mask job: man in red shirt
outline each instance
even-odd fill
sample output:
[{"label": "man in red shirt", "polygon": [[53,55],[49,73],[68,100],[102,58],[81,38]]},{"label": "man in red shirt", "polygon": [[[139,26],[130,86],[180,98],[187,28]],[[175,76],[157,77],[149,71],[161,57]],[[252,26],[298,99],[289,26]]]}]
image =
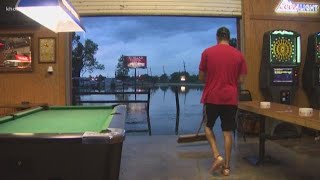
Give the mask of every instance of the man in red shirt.
[{"label": "man in red shirt", "polygon": [[[247,70],[246,63],[241,52],[229,45],[230,36],[230,32],[226,27],[222,27],[217,30],[216,36],[218,44],[208,48],[203,51],[199,68],[199,80],[204,81],[205,85],[202,96],[201,101],[204,105],[205,115],[207,119],[206,123],[205,132],[208,141],[211,147],[214,158],[214,160],[210,171],[215,171],[222,167],[222,174],[227,176],[230,172],[230,162],[232,146],[232,131],[236,128],[235,117],[237,111],[238,97],[238,84],[243,83]],[[219,116],[221,120],[221,127],[223,132],[225,145],[225,159],[221,156],[217,147],[215,136],[212,130],[216,120]]]}]

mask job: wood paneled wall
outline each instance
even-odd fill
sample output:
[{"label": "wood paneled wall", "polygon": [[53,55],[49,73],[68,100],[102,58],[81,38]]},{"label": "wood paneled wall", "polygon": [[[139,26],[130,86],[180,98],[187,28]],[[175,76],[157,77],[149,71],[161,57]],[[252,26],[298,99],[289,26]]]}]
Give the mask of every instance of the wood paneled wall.
[{"label": "wood paneled wall", "polygon": [[[7,29],[0,28],[0,33],[32,33],[33,35],[33,72],[0,72],[0,104],[15,104],[20,103],[23,101],[28,101],[32,103],[47,103],[50,105],[65,105],[70,103],[70,81],[71,75],[70,42],[70,33],[59,33],[57,34],[50,31],[43,27],[39,28]],[[57,45],[56,54],[57,55],[55,63],[39,63],[38,59],[39,53],[38,48],[39,50],[38,39],[41,37],[56,37],[56,41]],[[53,66],[54,72],[51,74],[47,73],[48,66]]]},{"label": "wood paneled wall", "polygon": [[[245,88],[251,90],[254,100],[263,100],[259,87],[259,73],[262,50],[263,36],[265,32],[276,29],[286,29],[295,31],[301,34],[302,61],[299,76],[300,80],[299,87],[294,100],[294,105],[303,106],[309,106],[309,104],[305,93],[302,88],[301,77],[306,54],[308,36],[313,33],[320,31],[320,14],[293,14],[287,15],[275,13],[275,9],[281,0],[242,0],[242,15],[244,31],[242,39],[244,42],[244,47],[243,51],[248,65],[248,76],[245,84]],[[305,0],[302,2],[312,2],[319,3],[319,0]]]}]

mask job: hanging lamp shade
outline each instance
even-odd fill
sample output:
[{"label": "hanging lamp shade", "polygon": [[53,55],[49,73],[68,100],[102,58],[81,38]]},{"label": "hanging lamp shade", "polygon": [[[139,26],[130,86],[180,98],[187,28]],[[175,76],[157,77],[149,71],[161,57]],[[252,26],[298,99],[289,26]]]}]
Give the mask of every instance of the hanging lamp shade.
[{"label": "hanging lamp shade", "polygon": [[16,10],[17,10],[34,20],[42,25],[55,32],[72,32],[85,31],[85,30],[80,23],[80,18],[78,14],[72,6],[68,0],[18,0],[16,6]]}]

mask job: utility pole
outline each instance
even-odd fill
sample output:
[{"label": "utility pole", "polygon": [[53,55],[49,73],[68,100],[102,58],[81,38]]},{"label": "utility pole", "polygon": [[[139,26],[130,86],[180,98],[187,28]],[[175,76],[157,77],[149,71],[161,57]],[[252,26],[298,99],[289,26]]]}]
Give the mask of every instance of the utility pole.
[{"label": "utility pole", "polygon": [[163,74],[165,74],[164,64],[163,67]]},{"label": "utility pole", "polygon": [[150,82],[153,82],[152,74],[151,67],[150,68]]},{"label": "utility pole", "polygon": [[134,68],[135,72],[135,76],[134,85],[135,99],[136,101],[136,90],[137,82],[136,69],[138,68]]}]

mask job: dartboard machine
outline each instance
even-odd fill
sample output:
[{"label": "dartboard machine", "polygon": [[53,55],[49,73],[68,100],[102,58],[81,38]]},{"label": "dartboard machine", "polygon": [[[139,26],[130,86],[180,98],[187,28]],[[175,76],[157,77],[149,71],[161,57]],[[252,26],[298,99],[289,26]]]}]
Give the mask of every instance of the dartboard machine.
[{"label": "dartboard machine", "polygon": [[303,70],[303,74],[302,78],[303,88],[305,91],[309,100],[311,108],[315,108],[320,109],[320,32],[312,34],[308,37],[308,40],[307,53]]},{"label": "dartboard machine", "polygon": [[274,30],[265,33],[263,39],[263,49],[261,61],[260,72],[260,78],[259,85],[262,93],[264,97],[267,101],[276,102],[286,104],[292,104],[295,93],[298,88],[298,74],[300,66],[301,61],[300,34],[296,32],[287,30]]},{"label": "dartboard machine", "polygon": [[[285,104],[292,104],[293,102],[294,96],[298,88],[298,82],[299,74],[298,76],[301,60],[301,45],[300,34],[296,32],[288,30],[275,30],[264,33],[263,42],[259,79],[259,83],[260,89],[266,101],[275,102]],[[293,138],[301,136],[301,127],[286,123],[273,119],[269,119],[266,123],[266,133],[275,138]]]}]

